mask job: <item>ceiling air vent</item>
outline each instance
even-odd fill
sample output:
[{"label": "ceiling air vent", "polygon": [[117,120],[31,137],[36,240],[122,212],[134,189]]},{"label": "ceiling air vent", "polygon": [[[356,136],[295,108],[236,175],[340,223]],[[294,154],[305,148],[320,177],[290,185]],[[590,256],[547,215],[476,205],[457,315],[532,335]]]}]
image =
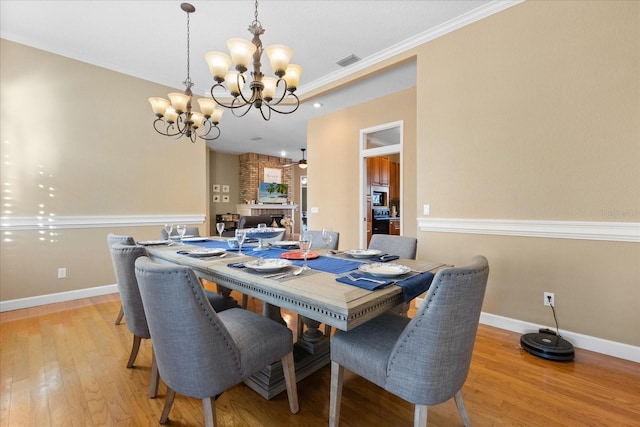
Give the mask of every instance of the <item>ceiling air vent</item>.
[{"label": "ceiling air vent", "polygon": [[358,57],[354,54],[352,54],[338,61],[337,64],[338,65],[342,67],[346,67],[352,64],[361,60],[362,59]]}]

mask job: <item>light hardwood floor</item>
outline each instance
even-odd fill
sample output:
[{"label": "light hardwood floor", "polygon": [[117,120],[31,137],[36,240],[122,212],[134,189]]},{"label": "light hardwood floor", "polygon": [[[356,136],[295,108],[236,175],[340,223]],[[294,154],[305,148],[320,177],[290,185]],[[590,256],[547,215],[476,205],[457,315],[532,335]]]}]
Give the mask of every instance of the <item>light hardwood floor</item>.
[{"label": "light hardwood floor", "polygon": [[[162,409],[166,388],[161,384],[158,399],[147,399],[151,362],[149,341],[143,342],[134,369],[125,368],[131,345],[132,337],[125,324],[113,325],[120,306],[117,294],[9,312],[0,313],[0,426],[103,426],[118,425],[135,426],[156,425]],[[474,426],[640,426],[640,364],[577,349],[575,361],[568,363],[552,362],[529,355],[519,348],[519,334],[480,325],[469,376],[463,390],[467,410]],[[300,412],[294,415],[289,412],[285,392],[268,402],[244,385],[238,385],[222,395],[216,403],[219,426],[290,426],[311,427],[328,425],[330,370],[328,366],[298,383]],[[412,426],[413,406],[348,372],[345,376],[341,416],[341,426]],[[170,415],[170,426],[198,426],[203,424],[201,401],[178,395]],[[461,426],[462,422],[452,400],[429,409],[429,426]],[[289,313],[283,314],[290,327],[295,328],[295,318]],[[250,299],[250,309],[260,311],[260,302]]]}]

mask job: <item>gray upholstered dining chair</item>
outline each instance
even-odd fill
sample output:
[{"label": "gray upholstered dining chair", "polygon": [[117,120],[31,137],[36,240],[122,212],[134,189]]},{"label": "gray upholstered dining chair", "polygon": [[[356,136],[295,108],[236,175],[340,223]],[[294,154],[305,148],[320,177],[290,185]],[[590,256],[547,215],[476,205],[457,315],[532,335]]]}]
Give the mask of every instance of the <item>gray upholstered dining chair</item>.
[{"label": "gray upholstered dining chair", "polygon": [[382,251],[386,253],[399,256],[400,258],[409,259],[416,259],[417,244],[417,240],[415,237],[379,234],[373,234],[369,243],[368,248]]},{"label": "gray upholstered dining chair", "polygon": [[[200,237],[199,228],[195,226],[186,226],[185,236]],[[167,239],[167,233],[165,229],[163,228],[160,233],[162,241]],[[175,227],[174,227],[171,232],[171,236],[178,236],[178,233]]]},{"label": "gray upholstered dining chair", "polygon": [[[308,230],[303,233],[306,235],[310,235],[312,240],[312,248],[323,249],[325,248],[325,244],[322,238],[322,230]],[[331,241],[326,245],[326,249],[337,250],[339,245],[339,239],[340,233],[335,231],[330,232],[331,237]]]},{"label": "gray upholstered dining chair", "polygon": [[[138,257],[147,255],[146,249],[142,246],[132,245],[128,245],[124,243],[115,243],[110,250],[112,258],[122,305],[126,319],[126,324],[128,328],[133,335],[133,344],[127,364],[127,368],[132,368],[140,348],[141,340],[151,338],[137,281],[135,275],[135,262]],[[152,398],[156,397],[158,388],[158,371],[155,357],[152,352],[152,360],[151,377],[149,391],[149,397]]]},{"label": "gray upholstered dining chair", "polygon": [[423,304],[412,320],[389,311],[352,330],[335,334],[331,342],[331,357],[330,426],[338,427],[344,368],[348,369],[390,392],[410,402],[415,404],[414,427],[426,427],[428,406],[439,404],[453,397],[466,427],[471,425],[465,409],[461,391],[468,374],[489,272],[488,262],[483,256],[475,256],[467,266],[443,269],[437,272]]},{"label": "gray upholstered dining chair", "polygon": [[[107,241],[110,254],[111,256],[111,252],[110,250],[113,245],[120,242],[129,245],[135,245],[135,241],[132,236],[115,234],[116,233],[109,233],[107,236]],[[115,324],[118,325],[120,324],[124,315],[122,304],[121,304],[119,312],[116,318]],[[115,270],[115,264],[114,266],[114,272]],[[113,264],[113,257],[112,262]]]},{"label": "gray upholstered dining chair", "polygon": [[206,426],[216,426],[215,397],[272,363],[280,360],[282,364],[291,413],[299,412],[293,355],[293,339],[291,331],[281,324],[252,312],[240,309],[230,309],[217,314],[207,302],[201,286],[193,271],[188,267],[158,264],[143,256],[136,261],[136,274],[153,341],[160,374],[168,388],[165,405],[159,422],[166,424],[176,393],[202,399]]}]

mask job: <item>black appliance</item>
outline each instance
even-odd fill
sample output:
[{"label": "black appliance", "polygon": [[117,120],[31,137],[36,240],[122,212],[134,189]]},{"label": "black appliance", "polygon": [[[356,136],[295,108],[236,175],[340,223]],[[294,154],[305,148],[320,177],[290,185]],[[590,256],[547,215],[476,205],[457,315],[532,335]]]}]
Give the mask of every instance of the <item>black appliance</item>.
[{"label": "black appliance", "polygon": [[371,197],[373,207],[387,207],[389,200],[388,195],[388,191],[386,187],[381,187],[377,186],[372,188],[372,192]]},{"label": "black appliance", "polygon": [[389,209],[385,207],[386,208],[376,208],[372,209],[372,234],[389,234],[390,230],[390,213]]}]

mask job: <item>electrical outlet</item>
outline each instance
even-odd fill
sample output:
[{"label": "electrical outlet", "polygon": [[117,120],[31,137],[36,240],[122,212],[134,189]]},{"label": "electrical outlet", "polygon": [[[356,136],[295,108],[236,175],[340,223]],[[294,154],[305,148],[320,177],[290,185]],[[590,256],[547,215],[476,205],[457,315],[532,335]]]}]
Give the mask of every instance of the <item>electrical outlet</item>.
[{"label": "electrical outlet", "polygon": [[554,293],[550,292],[544,292],[544,305],[547,306],[554,306],[555,308],[555,298]]},{"label": "electrical outlet", "polygon": [[58,278],[61,279],[66,278],[66,268],[58,268]]}]

